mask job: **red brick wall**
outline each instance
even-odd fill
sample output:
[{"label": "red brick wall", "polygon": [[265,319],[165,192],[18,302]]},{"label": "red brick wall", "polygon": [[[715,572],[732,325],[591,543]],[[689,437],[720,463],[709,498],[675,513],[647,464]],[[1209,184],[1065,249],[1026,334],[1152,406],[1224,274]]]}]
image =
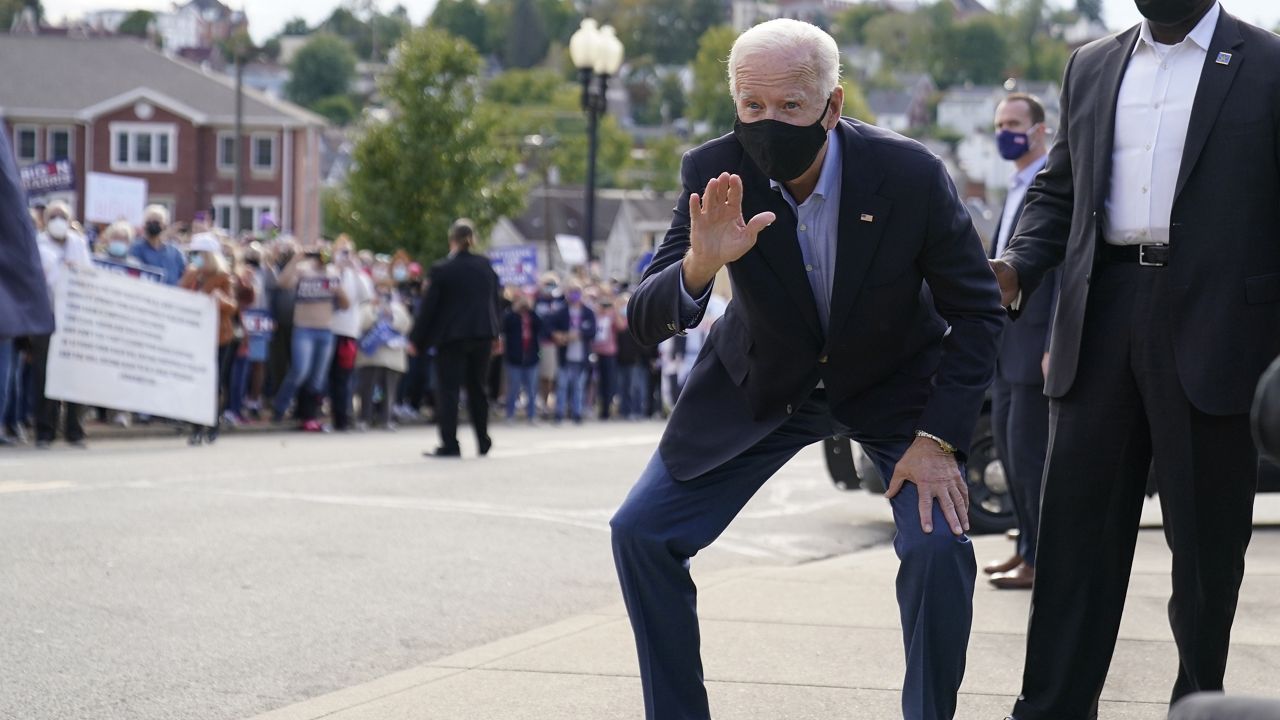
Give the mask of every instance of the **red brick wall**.
[{"label": "red brick wall", "polygon": [[[100,116],[92,124],[93,142],[91,162],[83,171],[110,173],[143,179],[148,182],[148,195],[153,196],[171,196],[174,202],[173,220],[189,220],[197,208],[195,192],[200,170],[197,160],[196,145],[197,129],[185,118],[153,104],[154,115],[146,121],[136,116],[134,103],[117,110]],[[160,124],[173,124],[177,130],[170,150],[176,164],[172,173],[158,172],[114,171],[111,166],[112,141],[110,127],[113,122]]]}]

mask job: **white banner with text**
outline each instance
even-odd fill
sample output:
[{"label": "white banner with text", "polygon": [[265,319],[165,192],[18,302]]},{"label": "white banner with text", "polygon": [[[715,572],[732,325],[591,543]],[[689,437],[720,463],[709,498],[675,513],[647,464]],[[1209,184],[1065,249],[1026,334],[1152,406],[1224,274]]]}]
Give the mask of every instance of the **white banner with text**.
[{"label": "white banner with text", "polygon": [[71,268],[55,289],[56,331],[52,338],[47,368],[46,397],[121,411],[129,411],[212,426],[216,423],[218,383],[217,352],[218,317],[214,300],[206,295],[91,268]]}]

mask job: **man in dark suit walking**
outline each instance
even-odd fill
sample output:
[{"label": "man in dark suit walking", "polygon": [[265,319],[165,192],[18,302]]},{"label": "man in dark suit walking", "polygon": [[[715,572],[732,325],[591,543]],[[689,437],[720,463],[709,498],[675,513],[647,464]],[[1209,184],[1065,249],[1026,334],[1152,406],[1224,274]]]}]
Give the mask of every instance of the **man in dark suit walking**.
[{"label": "man in dark suit walking", "polygon": [[1197,691],[1221,689],[1251,526],[1259,458],[1250,437],[1248,412],[1257,378],[1280,349],[1280,46],[1280,38],[1231,17],[1215,0],[1136,0],[1145,23],[1077,50],[1068,66],[1062,92],[1062,129],[1034,186],[1009,250],[994,265],[1007,301],[1034,295],[1047,270],[1063,263],[1046,390],[1051,399],[1051,440],[1043,494],[1037,570],[1022,691],[1013,713],[1018,720],[1095,718],[1117,635],[1128,584],[1148,469],[1152,460],[1173,564],[1170,619],[1180,658],[1173,700]]},{"label": "man in dark suit walking", "polygon": [[470,220],[460,219],[449,229],[450,256],[431,267],[428,289],[419,309],[411,334],[411,341],[419,354],[435,347],[438,388],[437,420],[441,439],[441,446],[425,455],[443,458],[460,457],[461,453],[457,438],[460,389],[465,384],[471,421],[476,434],[480,455],[487,455],[492,445],[488,432],[489,406],[486,388],[486,381],[494,340],[499,334],[498,314],[501,298],[501,287],[497,276],[486,256],[471,253],[477,235]]},{"label": "man in dark suit walking", "polygon": [[[1048,358],[1049,328],[1056,296],[1056,273],[1051,273],[1022,310],[1019,322],[1008,324],[1003,334],[992,391],[993,436],[1006,474],[1019,534],[1016,553],[1007,560],[992,562],[983,569],[997,589],[1030,589],[1034,583],[1041,483],[1048,438],[1048,400],[1043,391]],[[1022,212],[1028,188],[1046,162],[1048,133],[1044,107],[1036,97],[1014,92],[997,106],[995,121],[998,148],[1003,158],[1016,166],[991,248],[992,257],[999,257],[1007,247]]]},{"label": "man in dark suit walking", "polygon": [[689,574],[689,559],[718,536],[763,483],[805,446],[836,434],[861,441],[889,482],[901,567],[897,583],[906,654],[902,715],[910,720],[951,719],[964,669],[977,564],[966,534],[968,494],[960,469],[992,374],[1003,317],[996,285],[979,239],[941,161],[911,139],[843,117],[838,51],[831,37],[812,25],[788,19],[759,24],[739,37],[729,59],[730,87],[739,117],[734,132],[687,153],[682,164],[683,187],[670,229],[628,306],[630,327],[641,344],[653,345],[700,323],[716,273],[726,265],[735,291],[723,317],[712,326],[653,458],[612,521],[614,558],[636,638],[648,719],[708,720],[710,713],[700,659],[695,587]]}]

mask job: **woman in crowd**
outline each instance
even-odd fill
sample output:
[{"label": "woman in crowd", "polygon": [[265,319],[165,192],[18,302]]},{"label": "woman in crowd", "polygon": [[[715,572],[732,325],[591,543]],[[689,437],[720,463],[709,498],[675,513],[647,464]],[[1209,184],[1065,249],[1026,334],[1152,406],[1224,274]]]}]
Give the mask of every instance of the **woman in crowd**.
[{"label": "woman in crowd", "polygon": [[280,423],[297,394],[298,400],[296,416],[303,430],[309,432],[323,432],[325,428],[318,419],[321,402],[326,390],[329,368],[334,353],[334,337],[331,327],[335,310],[349,308],[350,302],[342,288],[339,276],[324,260],[324,248],[317,242],[294,254],[279,276],[279,288],[293,295],[294,307],[292,341],[292,364],[274,398],[273,422]]},{"label": "woman in crowd", "polygon": [[[221,418],[230,394],[231,369],[238,345],[236,334],[236,315],[238,307],[236,284],[220,243],[212,233],[201,233],[193,237],[189,250],[191,256],[190,265],[178,284],[182,288],[210,295],[217,305],[218,312],[217,361],[219,383],[218,390],[217,418]],[[218,436],[218,419],[213,426],[205,427],[193,424],[189,441],[191,445],[198,445],[203,442],[214,443]]]},{"label": "woman in crowd", "polygon": [[356,383],[360,409],[358,429],[363,431],[372,426],[375,408],[380,409],[380,424],[389,431],[397,429],[392,414],[397,401],[396,390],[408,364],[405,335],[412,325],[412,318],[397,293],[394,282],[388,277],[378,283],[376,297],[361,308],[361,325],[362,331],[356,363]]},{"label": "woman in crowd", "polygon": [[331,326],[334,336],[334,353],[329,372],[329,388],[330,410],[334,429],[338,431],[350,430],[352,410],[352,397],[359,339],[361,335],[361,310],[373,297],[373,289],[369,279],[360,268],[355,246],[349,237],[343,233],[335,240],[333,248],[334,269],[340,281],[342,290],[349,300],[349,308],[334,310]]}]

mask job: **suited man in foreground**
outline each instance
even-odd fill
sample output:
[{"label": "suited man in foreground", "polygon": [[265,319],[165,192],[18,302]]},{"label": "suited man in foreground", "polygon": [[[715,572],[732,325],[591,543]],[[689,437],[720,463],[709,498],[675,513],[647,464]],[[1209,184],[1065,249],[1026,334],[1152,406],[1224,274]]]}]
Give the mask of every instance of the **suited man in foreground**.
[{"label": "suited man in foreground", "polygon": [[[1049,414],[1044,388],[1050,336],[1049,328],[1056,298],[1056,273],[1051,273],[1023,308],[1018,323],[1010,323],[1003,334],[992,391],[993,436],[1007,477],[1019,534],[1016,553],[1006,560],[992,562],[983,568],[997,589],[1031,589],[1035,576],[1035,553],[1039,522],[1040,488],[1047,446]],[[1015,168],[991,248],[992,257],[999,257],[1007,247],[1023,210],[1027,190],[1047,159],[1047,133],[1045,108],[1036,97],[1016,92],[1006,97],[997,107],[995,121],[998,148],[1003,158],[1013,163]]]},{"label": "suited man in foreground", "polygon": [[839,115],[843,103],[837,45],[825,31],[784,18],[757,25],[737,39],[729,60],[730,88],[739,116],[734,132],[687,153],[682,163],[683,188],[670,229],[628,306],[630,328],[640,343],[651,346],[700,323],[716,272],[727,265],[735,296],[705,341],[653,458],[611,522],[616,564],[637,644],[648,719],[709,719],[689,559],[717,537],[764,482],[805,446],[837,434],[861,441],[889,483],[901,568],[897,583],[906,651],[903,715],[910,720],[952,718],[965,664],[977,563],[966,533],[968,498],[961,468],[991,376],[1004,315],[983,248],[940,160],[914,141]]},{"label": "suited man in foreground", "polygon": [[480,456],[486,455],[492,446],[488,431],[489,407],[486,384],[493,343],[499,332],[498,311],[501,300],[501,286],[489,260],[484,256],[471,253],[477,235],[470,220],[460,219],[451,226],[448,238],[450,255],[430,268],[428,288],[417,315],[409,338],[419,354],[435,347],[438,385],[436,417],[441,439],[441,446],[425,455],[430,457],[453,458],[462,456],[457,436],[460,389],[465,384],[471,421],[476,434]]},{"label": "suited man in foreground", "polygon": [[1035,184],[1010,247],[994,265],[1007,301],[1034,294],[1048,270],[1063,264],[1046,390],[1051,399],[1051,439],[1043,493],[1038,559],[1022,691],[1013,712],[1017,720],[1094,718],[1121,621],[1148,472],[1152,460],[1174,567],[1169,615],[1180,661],[1172,700],[1197,691],[1221,689],[1252,519],[1258,457],[1250,435],[1248,411],[1258,377],[1280,349],[1280,72],[1280,38],[1235,19],[1214,0],[1136,0],[1146,22],[1083,47],[1072,56],[1063,85],[1061,131]]}]

